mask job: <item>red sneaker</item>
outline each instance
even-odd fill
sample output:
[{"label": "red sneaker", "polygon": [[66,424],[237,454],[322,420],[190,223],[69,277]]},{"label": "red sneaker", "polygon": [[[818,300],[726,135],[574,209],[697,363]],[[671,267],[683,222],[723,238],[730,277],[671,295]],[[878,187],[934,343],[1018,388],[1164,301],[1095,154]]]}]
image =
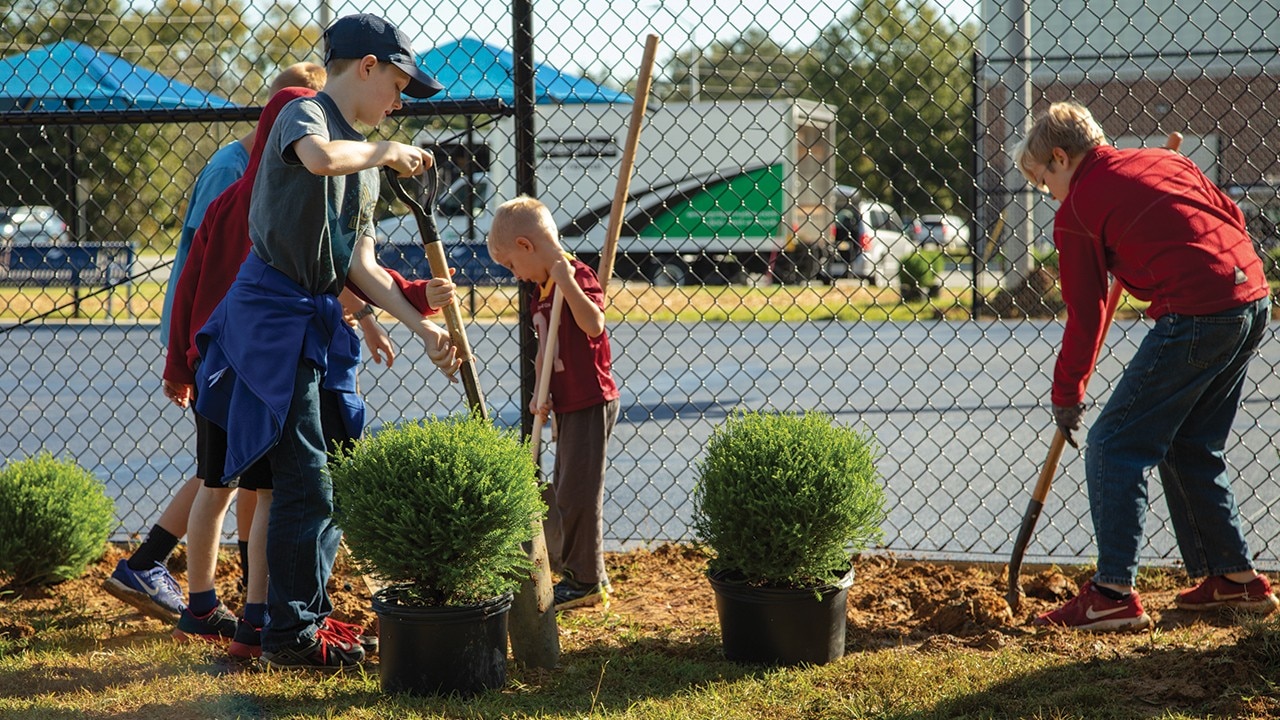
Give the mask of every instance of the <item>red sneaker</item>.
[{"label": "red sneaker", "polygon": [[1089,581],[1082,586],[1078,595],[1058,609],[1041,615],[1033,620],[1033,625],[1044,626],[1057,626],[1090,631],[1140,630],[1151,627],[1151,620],[1144,610],[1137,592],[1132,592],[1127,600],[1119,601],[1111,600],[1098,591],[1093,582]]},{"label": "red sneaker", "polygon": [[1246,584],[1235,583],[1222,576],[1210,576],[1193,588],[1179,592],[1174,603],[1181,609],[1198,611],[1226,607],[1264,615],[1272,613],[1280,604],[1273,592],[1269,582],[1265,576],[1260,575]]}]

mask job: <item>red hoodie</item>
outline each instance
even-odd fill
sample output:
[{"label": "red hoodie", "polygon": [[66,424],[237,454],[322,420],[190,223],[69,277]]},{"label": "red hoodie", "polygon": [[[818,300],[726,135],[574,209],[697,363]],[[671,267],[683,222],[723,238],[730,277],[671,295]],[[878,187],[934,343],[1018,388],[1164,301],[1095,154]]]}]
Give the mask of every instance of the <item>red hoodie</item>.
[{"label": "red hoodie", "polygon": [[1151,302],[1146,314],[1154,320],[1167,313],[1207,316],[1263,298],[1270,291],[1261,262],[1248,235],[1242,211],[1187,158],[1165,149],[1123,149],[1103,145],[1086,152],[1071,178],[1067,196],[1055,216],[1054,241],[1059,253],[1060,281],[1068,315],[1062,346],[1054,371],[1052,402],[1063,407],[1082,402],[1084,381],[1093,365],[1101,343],[1108,272],[1115,276],[1132,296]]},{"label": "red hoodie", "polygon": [[[255,141],[245,175],[231,185],[210,204],[195,235],[175,291],[170,323],[169,344],[163,377],[170,382],[192,385],[195,381],[194,370],[199,356],[194,337],[230,288],[251,247],[248,228],[248,216],[252,189],[271,129],[284,106],[297,98],[316,95],[315,90],[294,87],[281,90],[270,99],[260,116]],[[410,282],[394,271],[387,269],[388,273],[411,304],[426,316],[434,312],[425,299],[426,280]]]}]

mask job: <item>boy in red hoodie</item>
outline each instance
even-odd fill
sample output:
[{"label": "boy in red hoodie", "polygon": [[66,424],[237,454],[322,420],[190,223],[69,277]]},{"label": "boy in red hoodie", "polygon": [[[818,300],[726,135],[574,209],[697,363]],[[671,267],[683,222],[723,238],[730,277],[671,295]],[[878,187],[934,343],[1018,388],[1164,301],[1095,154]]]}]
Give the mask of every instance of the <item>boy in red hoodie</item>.
[{"label": "boy in red hoodie", "polygon": [[[166,559],[186,533],[193,502],[203,479],[194,474],[177,490],[144,540],[126,559],[122,559],[103,585],[106,591],[148,615],[167,622],[175,622],[185,608],[180,588],[165,566]],[[254,130],[225,146],[213,155],[199,175],[191,193],[179,243],[166,292],[160,327],[161,344],[168,348],[174,294],[195,234],[212,202],[245,173],[256,138],[256,125]],[[289,66],[280,72],[268,87],[267,99],[286,88],[299,87],[318,90],[324,86],[326,71],[316,63],[302,62]],[[237,494],[237,521],[243,585],[248,585],[248,540],[256,493],[246,490]]]},{"label": "boy in red hoodie", "polygon": [[1146,472],[1157,467],[1179,547],[1189,576],[1206,580],[1177,594],[1176,606],[1192,611],[1226,607],[1266,615],[1279,605],[1267,579],[1254,570],[1225,462],[1225,446],[1239,403],[1248,365],[1265,335],[1270,310],[1269,287],[1239,208],[1187,158],[1167,149],[1120,150],[1107,144],[1102,130],[1084,106],[1065,102],[1052,104],[1015,149],[1013,159],[1029,181],[1061,203],[1053,224],[1067,321],[1053,377],[1052,404],[1056,424],[1071,444],[1082,423],[1084,382],[1102,345],[1108,272],[1134,297],[1151,302],[1146,314],[1155,322],[1090,430],[1085,455],[1086,478],[1098,551],[1097,572],[1073,600],[1033,622],[1089,630],[1144,629],[1152,624],[1134,588],[1148,502]]}]

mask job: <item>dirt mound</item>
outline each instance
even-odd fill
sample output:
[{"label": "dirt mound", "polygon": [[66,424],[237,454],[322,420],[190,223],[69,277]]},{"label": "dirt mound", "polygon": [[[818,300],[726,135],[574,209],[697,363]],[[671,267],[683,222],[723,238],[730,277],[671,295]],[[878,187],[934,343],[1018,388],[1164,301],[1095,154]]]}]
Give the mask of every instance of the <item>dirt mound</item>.
[{"label": "dirt mound", "polygon": [[1009,319],[1026,318],[1049,319],[1056,317],[1066,309],[1057,284],[1058,278],[1056,270],[1046,267],[1038,267],[1013,290],[1001,289],[991,298],[978,307],[978,317],[993,319]]}]

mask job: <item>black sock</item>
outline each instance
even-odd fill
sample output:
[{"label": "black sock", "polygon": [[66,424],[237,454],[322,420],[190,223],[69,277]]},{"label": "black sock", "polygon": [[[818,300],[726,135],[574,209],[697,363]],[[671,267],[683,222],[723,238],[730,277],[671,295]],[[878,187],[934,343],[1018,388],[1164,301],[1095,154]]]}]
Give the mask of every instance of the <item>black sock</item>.
[{"label": "black sock", "polygon": [[130,557],[127,562],[129,568],[136,571],[146,570],[157,564],[163,564],[176,546],[179,539],[157,524],[153,527],[145,540]]},{"label": "black sock", "polygon": [[247,588],[249,573],[249,560],[248,541],[244,540],[238,540],[238,547],[240,560],[241,574],[241,578],[243,587]]},{"label": "black sock", "polygon": [[1125,601],[1130,597],[1131,593],[1122,593],[1113,589],[1099,585],[1095,583],[1095,587],[1100,594],[1113,601]]}]

